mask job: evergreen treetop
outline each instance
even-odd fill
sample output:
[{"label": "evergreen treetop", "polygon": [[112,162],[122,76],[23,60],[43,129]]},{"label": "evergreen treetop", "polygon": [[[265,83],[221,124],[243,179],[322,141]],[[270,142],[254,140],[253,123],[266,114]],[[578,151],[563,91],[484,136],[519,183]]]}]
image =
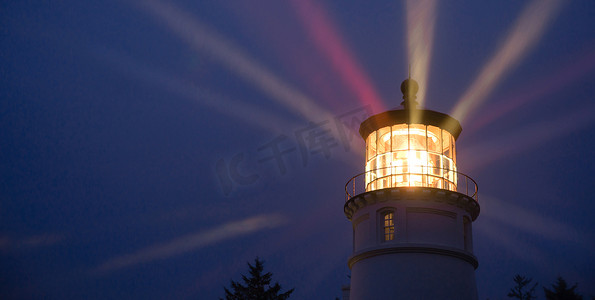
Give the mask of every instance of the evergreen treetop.
[{"label": "evergreen treetop", "polygon": [[545,287],[544,288],[545,295],[547,300],[581,300],[583,299],[582,295],[577,294],[575,291],[577,284],[576,284],[569,288],[566,282],[562,277],[558,277],[556,283],[552,285],[552,289],[551,290]]},{"label": "evergreen treetop", "polygon": [[[521,276],[518,273],[513,279],[516,284],[513,288],[511,288],[507,296],[511,298],[516,298],[522,300],[529,300],[536,299],[536,296],[534,294],[536,287],[538,283],[536,283],[530,288],[527,286],[531,283],[532,279]],[[525,289],[528,288],[528,290]]]},{"label": "evergreen treetop", "polygon": [[281,287],[279,283],[275,283],[271,285],[272,273],[268,272],[263,274],[264,267],[263,266],[264,262],[257,257],[255,260],[254,265],[248,263],[249,269],[249,277],[242,275],[243,284],[235,281],[231,280],[231,291],[227,288],[224,287],[226,300],[283,300],[288,299],[294,290],[293,288],[286,292],[280,294]]}]

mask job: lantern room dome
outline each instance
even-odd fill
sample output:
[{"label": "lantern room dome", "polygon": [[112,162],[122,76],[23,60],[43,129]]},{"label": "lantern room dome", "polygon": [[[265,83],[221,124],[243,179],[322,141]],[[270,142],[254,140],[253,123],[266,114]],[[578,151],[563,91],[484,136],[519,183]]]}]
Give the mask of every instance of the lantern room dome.
[{"label": "lantern room dome", "polygon": [[359,132],[361,137],[365,140],[369,135],[371,133],[383,127],[399,124],[420,124],[436,126],[449,132],[456,140],[460,134],[462,130],[460,123],[455,119],[446,114],[430,110],[419,109],[409,110],[402,109],[398,110],[392,110],[374,115],[365,120],[360,126]]},{"label": "lantern room dome", "polygon": [[415,101],[419,87],[418,83],[410,78],[406,78],[401,84],[400,88],[403,94],[404,101],[401,103],[403,109],[392,110],[374,115],[365,120],[360,126],[359,132],[364,140],[373,132],[383,127],[399,124],[419,124],[436,126],[449,132],[456,140],[461,132],[462,128],[459,122],[455,119],[446,114],[430,110],[420,109],[415,108],[419,104]]}]

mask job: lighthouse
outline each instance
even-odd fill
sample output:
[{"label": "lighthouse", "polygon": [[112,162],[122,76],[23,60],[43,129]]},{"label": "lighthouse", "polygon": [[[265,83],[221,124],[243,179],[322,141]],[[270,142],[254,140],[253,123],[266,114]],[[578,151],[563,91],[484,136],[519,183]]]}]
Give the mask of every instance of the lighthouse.
[{"label": "lighthouse", "polygon": [[459,122],[446,114],[417,108],[416,95],[419,88],[417,83],[409,78],[400,85],[403,96],[402,109],[391,110],[371,116],[361,124],[359,132],[365,143],[365,171],[351,178],[346,185],[345,215],[351,221],[353,229],[353,252],[347,261],[351,272],[350,290],[345,293],[351,300],[399,299],[454,299],[461,300],[478,298],[475,275],[478,262],[473,253],[472,232],[472,222],[478,217],[480,210],[477,196],[478,188],[475,180],[457,170],[456,141],[462,130]]}]

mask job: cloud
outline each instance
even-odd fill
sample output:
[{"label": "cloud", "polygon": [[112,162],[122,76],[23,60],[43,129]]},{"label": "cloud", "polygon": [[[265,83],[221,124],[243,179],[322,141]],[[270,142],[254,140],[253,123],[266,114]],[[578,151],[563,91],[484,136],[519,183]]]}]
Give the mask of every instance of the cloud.
[{"label": "cloud", "polygon": [[27,237],[15,238],[4,236],[0,237],[0,251],[9,251],[15,249],[33,249],[50,246],[57,244],[65,239],[64,235],[60,234],[50,233],[46,233]]},{"label": "cloud", "polygon": [[177,238],[167,242],[146,247],[139,250],[133,253],[119,256],[109,259],[96,268],[92,273],[105,273],[157,260],[164,259],[199,249],[222,241],[256,232],[261,230],[274,228],[282,225],[287,221],[284,216],[277,214],[270,214],[268,215],[259,215],[239,221],[226,223],[210,230],[202,231]]}]

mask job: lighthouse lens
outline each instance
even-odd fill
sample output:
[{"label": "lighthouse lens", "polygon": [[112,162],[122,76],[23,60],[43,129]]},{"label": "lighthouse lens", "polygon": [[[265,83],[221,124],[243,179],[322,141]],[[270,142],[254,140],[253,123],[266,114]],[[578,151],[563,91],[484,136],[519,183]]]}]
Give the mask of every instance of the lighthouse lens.
[{"label": "lighthouse lens", "polygon": [[434,126],[428,126],[421,124],[400,124],[381,128],[370,134],[366,140],[366,191],[396,187],[429,187],[456,190],[457,179],[456,172],[454,138],[449,132]]}]

